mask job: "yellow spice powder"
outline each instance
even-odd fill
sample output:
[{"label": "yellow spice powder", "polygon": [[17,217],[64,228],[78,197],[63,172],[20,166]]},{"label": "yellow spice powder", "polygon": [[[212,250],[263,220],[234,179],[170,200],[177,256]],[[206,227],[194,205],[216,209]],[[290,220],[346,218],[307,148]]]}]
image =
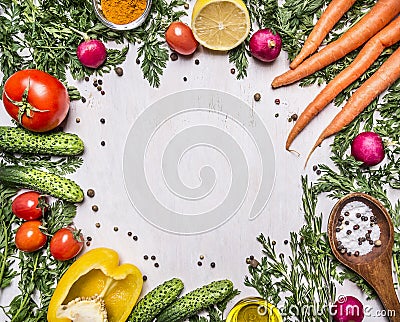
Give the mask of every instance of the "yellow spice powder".
[{"label": "yellow spice powder", "polygon": [[102,11],[106,19],[116,24],[126,24],[132,22],[138,18],[142,15],[146,7],[146,0],[101,0],[101,5]]}]

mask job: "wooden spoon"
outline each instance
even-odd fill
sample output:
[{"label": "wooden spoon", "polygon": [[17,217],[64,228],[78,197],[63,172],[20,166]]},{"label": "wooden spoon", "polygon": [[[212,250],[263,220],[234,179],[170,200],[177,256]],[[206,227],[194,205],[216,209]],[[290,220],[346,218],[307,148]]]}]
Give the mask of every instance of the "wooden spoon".
[{"label": "wooden spoon", "polygon": [[[391,219],[387,211],[378,200],[364,193],[351,193],[338,201],[331,212],[328,224],[328,232],[329,242],[334,255],[341,263],[354,271],[361,276],[373,287],[380,299],[388,314],[390,321],[400,321],[400,304],[396,292],[394,288],[392,272],[392,252],[394,240],[394,231]],[[343,254],[338,250],[338,242],[336,236],[336,229],[339,225],[339,217],[344,206],[353,201],[358,201],[363,203],[371,209],[373,214],[377,218],[377,223],[380,229],[380,235],[381,247],[375,247],[368,253],[357,257],[353,255]]]}]

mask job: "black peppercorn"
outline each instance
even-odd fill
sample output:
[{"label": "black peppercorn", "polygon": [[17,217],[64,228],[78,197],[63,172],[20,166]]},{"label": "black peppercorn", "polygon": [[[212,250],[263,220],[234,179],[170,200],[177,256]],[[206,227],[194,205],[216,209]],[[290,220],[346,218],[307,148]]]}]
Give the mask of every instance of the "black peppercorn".
[{"label": "black peppercorn", "polygon": [[106,142],[105,144],[105,141],[101,141],[101,145],[104,146],[105,146]]},{"label": "black peppercorn", "polygon": [[347,210],[344,214],[345,216],[349,216],[350,214]]},{"label": "black peppercorn", "polygon": [[84,80],[88,82],[89,81],[89,77],[87,75],[84,79],[86,79]]},{"label": "black peppercorn", "polygon": [[143,281],[147,281],[147,276],[145,275],[143,275]]},{"label": "black peppercorn", "polygon": [[128,232],[127,234],[129,237],[132,236],[132,232]]},{"label": "black peppercorn", "polygon": [[123,69],[120,67],[116,67],[114,70],[118,76],[123,76]]},{"label": "black peppercorn", "polygon": [[216,265],[215,262],[211,262],[210,266],[212,267],[210,268],[215,268]]},{"label": "black peppercorn", "polygon": [[255,93],[254,96],[254,100],[256,101],[260,101],[261,97],[261,94],[259,93]]},{"label": "black peppercorn", "polygon": [[274,99],[276,100],[274,101],[276,105],[279,105],[280,103],[280,99],[276,98],[278,99]]},{"label": "black peppercorn", "polygon": [[236,71],[235,68],[231,68],[230,70],[231,74],[235,74]]},{"label": "black peppercorn", "polygon": [[298,119],[298,115],[297,114],[293,114],[291,117],[292,120],[295,121]]},{"label": "black peppercorn", "polygon": [[98,80],[98,84],[101,85],[103,84],[103,82],[100,78],[100,80]]},{"label": "black peppercorn", "polygon": [[156,263],[153,265],[157,268],[160,266],[158,265],[160,264]]},{"label": "black peppercorn", "polygon": [[173,62],[174,61],[178,60],[178,55],[176,53],[172,53],[170,54],[170,58]]},{"label": "black peppercorn", "polygon": [[102,124],[105,124],[105,119],[103,118],[101,118],[100,121]]},{"label": "black peppercorn", "polygon": [[201,64],[200,63],[200,62],[197,58],[195,61],[196,66],[197,65]]},{"label": "black peppercorn", "polygon": [[133,236],[133,240],[136,241],[138,240],[138,236],[134,235],[136,236]]},{"label": "black peppercorn", "polygon": [[148,260],[149,256],[148,258],[148,255],[144,255],[144,260]]},{"label": "black peppercorn", "polygon": [[152,260],[156,260],[156,256],[152,255],[151,258]]},{"label": "black peppercorn", "polygon": [[197,264],[198,266],[202,266],[202,262],[200,261],[198,261]]},{"label": "black peppercorn", "polygon": [[92,189],[88,189],[87,192],[87,196],[92,198],[93,197],[95,196],[95,191]]},{"label": "black peppercorn", "polygon": [[82,104],[83,103],[87,102],[86,101],[86,98],[85,97],[81,97]]},{"label": "black peppercorn", "polygon": [[96,212],[99,210],[99,209],[97,205],[93,205],[92,208],[93,211]]}]

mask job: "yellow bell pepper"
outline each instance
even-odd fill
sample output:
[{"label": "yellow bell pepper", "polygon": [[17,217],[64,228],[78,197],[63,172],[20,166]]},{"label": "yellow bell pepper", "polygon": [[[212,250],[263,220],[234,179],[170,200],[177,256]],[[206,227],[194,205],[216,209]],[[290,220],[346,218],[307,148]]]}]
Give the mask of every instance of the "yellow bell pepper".
[{"label": "yellow bell pepper", "polygon": [[65,273],[60,280],[50,301],[47,317],[49,322],[68,322],[72,320],[58,317],[58,313],[63,308],[61,307],[78,298],[90,298],[98,294],[104,300],[109,322],[125,322],[133,308],[139,297],[143,286],[143,278],[141,273],[137,267],[131,264],[125,264],[119,265],[119,256],[114,250],[106,248],[97,248],[86,253],[76,260]]}]

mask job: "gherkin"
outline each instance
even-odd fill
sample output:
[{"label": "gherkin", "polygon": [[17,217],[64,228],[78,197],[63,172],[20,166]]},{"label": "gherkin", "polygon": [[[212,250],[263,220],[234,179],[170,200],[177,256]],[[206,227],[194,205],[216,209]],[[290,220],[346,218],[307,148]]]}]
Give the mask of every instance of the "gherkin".
[{"label": "gherkin", "polygon": [[2,151],[14,153],[48,155],[59,156],[72,156],[80,154],[84,151],[84,145],[81,139],[77,135],[63,132],[38,133],[34,133],[19,127],[14,127],[0,126],[0,150]]}]

